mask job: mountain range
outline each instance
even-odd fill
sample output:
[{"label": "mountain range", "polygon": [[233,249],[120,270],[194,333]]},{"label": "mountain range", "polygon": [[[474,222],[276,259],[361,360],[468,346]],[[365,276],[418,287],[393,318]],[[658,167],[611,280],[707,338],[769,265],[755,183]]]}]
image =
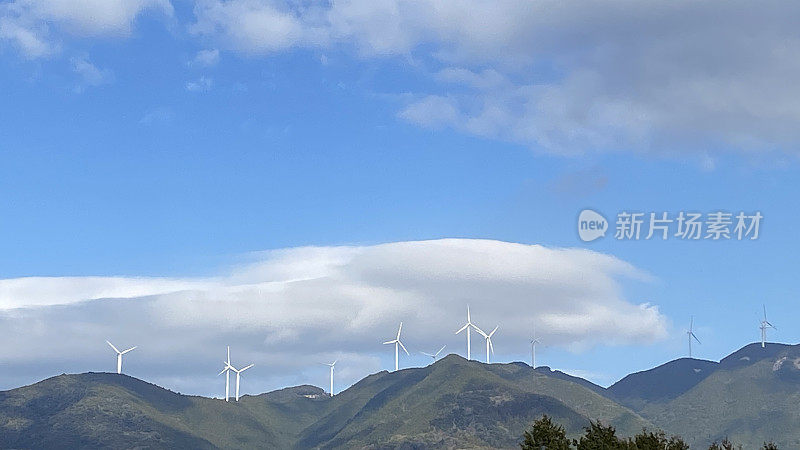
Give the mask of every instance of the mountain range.
[{"label": "mountain range", "polygon": [[450,354],[429,366],[372,374],[332,398],[315,386],[297,386],[254,396],[246,395],[238,402],[183,395],[125,375],[90,373],[55,376],[29,386],[0,392],[0,447],[5,448],[326,448],[413,449],[438,448],[516,448],[523,431],[541,414],[548,414],[574,437],[593,419],[616,426],[619,436],[633,435],[645,428],[680,435],[696,449],[726,436],[750,449],[772,439],[782,448],[800,448],[800,346],[750,344],[718,362],[682,358],[646,371],[631,374],[608,388],[544,367],[533,368],[523,363],[485,364]]}]

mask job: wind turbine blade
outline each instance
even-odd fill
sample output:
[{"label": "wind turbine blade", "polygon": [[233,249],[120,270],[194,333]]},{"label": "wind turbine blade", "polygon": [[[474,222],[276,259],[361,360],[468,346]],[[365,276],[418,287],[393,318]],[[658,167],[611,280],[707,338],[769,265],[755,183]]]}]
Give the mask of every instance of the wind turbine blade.
[{"label": "wind turbine blade", "polygon": [[137,346],[135,346],[133,347],[128,349],[121,352],[121,354],[124,354],[133,350],[137,348]]},{"label": "wind turbine blade", "polygon": [[240,373],[254,366],[254,364],[251,364],[243,368],[238,371]]},{"label": "wind turbine blade", "polygon": [[386,344],[392,344],[398,341],[396,340],[391,340],[393,341],[389,341],[383,342],[384,346]]},{"label": "wind turbine blade", "polygon": [[488,335],[479,328],[477,326],[473,325],[472,325],[475,330],[485,338],[489,337],[488,336]]},{"label": "wind turbine blade", "polygon": [[691,316],[690,321],[690,329],[689,327],[690,333],[693,329],[693,316]]},{"label": "wind turbine blade", "polygon": [[400,322],[400,323],[396,339],[399,340],[400,338],[402,327],[403,326],[403,322]]},{"label": "wind turbine blade", "polygon": [[400,346],[406,353],[406,354],[410,356],[409,352],[407,350],[404,346],[401,341],[397,340],[397,342]]},{"label": "wind turbine blade", "polygon": [[457,331],[456,330],[455,334],[458,334],[468,328],[471,324],[469,322]]},{"label": "wind turbine blade", "polygon": [[489,346],[492,354],[494,354],[493,345],[492,341],[490,340],[492,339],[488,339]]},{"label": "wind turbine blade", "polygon": [[223,374],[224,373],[228,370],[228,369],[227,365],[218,375],[218,376]]},{"label": "wind turbine blade", "polygon": [[489,333],[488,337],[490,337],[498,330],[499,326],[500,325],[496,326],[494,330],[490,333]]},{"label": "wind turbine blade", "polygon": [[338,359],[336,360],[332,363],[331,362],[331,366],[334,366],[338,361]]},{"label": "wind turbine blade", "polygon": [[766,311],[765,304],[762,304],[763,308],[764,316],[765,322],[767,317]]},{"label": "wind turbine blade", "polygon": [[446,345],[444,345],[440,350],[439,348],[439,352],[438,350],[435,355],[433,355],[434,357],[437,356],[445,349]]},{"label": "wind turbine blade", "polygon": [[420,352],[420,353],[429,357],[435,357],[435,355],[424,352]]},{"label": "wind turbine blade", "polygon": [[111,343],[107,340],[106,341],[107,343],[115,352],[120,353],[118,349]]},{"label": "wind turbine blade", "polygon": [[691,334],[691,338],[692,336],[697,342],[699,344],[701,343],[694,333],[693,332],[689,334]]},{"label": "wind turbine blade", "polygon": [[470,313],[470,309],[468,304],[467,307],[467,311],[468,323],[471,323]]}]

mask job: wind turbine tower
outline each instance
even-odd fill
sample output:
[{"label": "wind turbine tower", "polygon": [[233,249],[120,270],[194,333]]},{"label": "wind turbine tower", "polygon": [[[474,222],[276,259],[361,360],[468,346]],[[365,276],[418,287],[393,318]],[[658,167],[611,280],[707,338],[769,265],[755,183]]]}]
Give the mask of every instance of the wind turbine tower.
[{"label": "wind turbine tower", "polygon": [[767,329],[773,329],[777,330],[777,328],[772,325],[767,319],[766,310],[765,305],[763,305],[764,317],[760,322],[761,340],[761,347],[764,348],[766,341],[766,335]]},{"label": "wind turbine tower", "polygon": [[330,367],[330,396],[333,397],[334,395],[334,367],[336,363],[339,360],[335,360],[334,362],[329,364],[327,363],[322,363],[325,365]]},{"label": "wind turbine tower", "polygon": [[693,332],[693,315],[690,320],[690,326],[686,333],[687,333],[688,342],[689,354],[689,358],[692,358],[692,342],[693,338],[699,345],[701,343],[694,333]]},{"label": "wind turbine tower", "polygon": [[471,360],[471,338],[470,329],[472,328],[479,329],[471,322],[470,311],[469,306],[467,306],[467,323],[454,334],[458,334],[466,329],[467,353],[467,360]]},{"label": "wind turbine tower", "polygon": [[400,340],[400,338],[402,327],[402,321],[400,324],[397,334],[396,339],[394,340],[384,342],[383,344],[395,344],[395,371],[399,370],[399,348],[401,348],[405,351],[407,355],[410,355]]},{"label": "wind turbine tower", "polygon": [[133,347],[123,351],[119,351],[114,345],[107,340],[107,344],[116,352],[117,356],[117,374],[121,374],[122,362],[122,355],[131,351],[138,347],[135,346]]},{"label": "wind turbine tower", "polygon": [[531,349],[531,367],[535,369],[536,367],[536,362],[535,353],[536,345],[540,343],[540,341],[536,336],[536,331],[534,327],[533,336],[531,340],[530,339]]},{"label": "wind turbine tower", "polygon": [[227,402],[229,401],[230,379],[229,381],[230,375],[230,371],[234,369],[230,362],[230,349],[228,345],[227,350],[227,360],[223,363],[225,364],[224,368],[218,375],[226,374],[225,397],[225,401]]},{"label": "wind turbine tower", "polygon": [[251,364],[241,369],[236,369],[232,366],[230,366],[230,370],[232,370],[237,373],[236,374],[236,387],[235,391],[236,391],[235,399],[238,403],[240,395],[239,397],[239,395],[240,377],[241,373],[250,368],[254,366],[254,364]]},{"label": "wind turbine tower", "polygon": [[490,349],[492,354],[494,353],[493,348],[492,340],[491,339],[493,335],[497,330],[500,326],[496,326],[494,330],[488,334],[476,327],[476,330],[485,338],[486,344],[486,363],[489,364],[490,362]]}]

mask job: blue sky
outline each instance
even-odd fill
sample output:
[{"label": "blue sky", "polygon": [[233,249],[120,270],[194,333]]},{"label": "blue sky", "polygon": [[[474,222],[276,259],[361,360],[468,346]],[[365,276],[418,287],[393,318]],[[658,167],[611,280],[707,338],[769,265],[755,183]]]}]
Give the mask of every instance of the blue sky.
[{"label": "blue sky", "polygon": [[[63,13],[57,2],[16,0],[0,7],[0,218],[0,278],[47,277],[155,277],[204,279],[230,273],[259,258],[259,251],[310,246],[358,246],[446,238],[466,238],[587,249],[615,257],[653,276],[648,280],[626,279],[617,285],[625,302],[657,305],[665,332],[643,337],[608,331],[593,346],[561,336],[540,350],[539,363],[585,375],[601,384],[686,354],[683,332],[693,314],[701,341],[694,356],[716,360],[758,337],[757,313],[766,302],[777,341],[795,343],[800,330],[790,319],[797,291],[790,262],[797,253],[797,144],[791,70],[770,59],[756,68],[715,73],[693,58],[664,57],[659,34],[677,47],[688,44],[671,18],[684,7],[701,25],[708,12],[682,3],[677,10],[647,12],[630,2],[610,2],[616,8],[629,8],[630,17],[575,33],[583,18],[566,6],[547,29],[532,18],[499,8],[495,26],[513,36],[472,39],[451,29],[463,18],[444,8],[433,20],[416,19],[404,7],[375,12],[356,2],[336,2],[316,8],[258,0],[146,2],[103,23],[103,15]],[[759,240],[718,242],[578,240],[575,221],[583,208],[594,208],[613,220],[618,211],[761,211],[764,217]],[[342,372],[346,385],[373,369],[391,367],[388,351],[351,348],[354,370]],[[132,359],[134,374],[204,394],[203,382],[182,373],[162,373]],[[63,359],[36,365],[10,351],[0,358],[28,367],[5,387],[62,372]],[[325,383],[326,371],[312,367],[301,375],[266,376],[253,392],[293,382]],[[637,47],[614,35],[661,14],[666,21]],[[504,339],[502,321],[497,341],[498,361],[526,358],[526,342],[514,334]],[[732,30],[713,30],[691,57],[713,51]],[[18,30],[27,26],[48,51],[26,50]],[[785,33],[758,42],[769,50],[797,40],[793,30]],[[738,68],[749,54],[719,55],[721,67]],[[99,370],[97,360],[68,362],[70,370]],[[614,69],[614,60],[627,61],[644,51],[657,56]],[[757,15],[745,25],[753,28],[777,18]],[[666,79],[672,102],[667,107],[659,96]],[[764,107],[765,99],[786,97],[786,104]],[[719,12],[739,17],[748,12],[720,6]],[[478,3],[467,14],[475,20],[486,5]],[[252,355],[273,351],[266,345],[247,350]],[[5,306],[6,317],[29,312]],[[290,32],[276,26],[291,18]],[[36,339],[54,339],[43,331]],[[418,355],[407,364],[424,363]]]}]

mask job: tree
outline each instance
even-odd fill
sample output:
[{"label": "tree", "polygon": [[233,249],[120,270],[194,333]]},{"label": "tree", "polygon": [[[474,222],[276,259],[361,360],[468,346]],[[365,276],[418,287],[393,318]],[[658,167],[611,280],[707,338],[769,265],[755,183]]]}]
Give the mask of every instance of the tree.
[{"label": "tree", "polygon": [[523,441],[520,445],[522,450],[570,450],[570,441],[566,436],[564,428],[560,425],[553,423],[549,416],[543,415],[541,418],[535,421],[529,430],[524,433],[523,437]]},{"label": "tree", "polygon": [[649,432],[645,429],[628,441],[628,447],[632,450],[689,450],[689,446],[681,439],[675,436],[668,438],[663,431]]},{"label": "tree", "polygon": [[709,450],[737,450],[741,449],[741,446],[736,446],[726,438],[719,443],[715,442],[710,445]]},{"label": "tree", "polygon": [[601,422],[590,421],[590,426],[585,427],[585,433],[577,443],[577,450],[628,450],[628,443],[620,439],[616,435],[616,429],[612,426],[603,426]]},{"label": "tree", "polygon": [[770,441],[771,442],[765,442],[762,447],[762,450],[778,450],[778,448],[776,444],[774,442]]}]

